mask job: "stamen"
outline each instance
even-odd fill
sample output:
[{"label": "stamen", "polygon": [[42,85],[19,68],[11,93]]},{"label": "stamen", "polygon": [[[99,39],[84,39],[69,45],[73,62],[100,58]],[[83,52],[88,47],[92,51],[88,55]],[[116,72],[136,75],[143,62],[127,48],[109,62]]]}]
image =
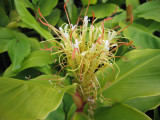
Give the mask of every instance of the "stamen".
[{"label": "stamen", "polygon": [[86,16],[89,6],[90,2],[90,0],[89,1],[86,11],[85,16]]},{"label": "stamen", "polygon": [[79,48],[75,48],[72,55],[73,60],[74,60],[75,54],[75,53],[78,49]]},{"label": "stamen", "polygon": [[125,27],[118,31],[117,34],[118,34],[122,31],[128,27],[129,27],[130,23],[131,25],[133,21],[133,14],[131,14],[131,20],[129,24]]},{"label": "stamen", "polygon": [[68,0],[67,0],[64,5],[64,9],[67,17],[68,22],[70,26],[71,29],[71,25],[69,17],[66,9],[66,4],[70,1]]},{"label": "stamen", "polygon": [[[110,16],[114,15],[117,11],[117,6],[116,4],[116,8],[115,12],[105,19],[104,18],[104,22],[110,20],[114,18]],[[111,17],[111,18],[110,19],[110,17]]]},{"label": "stamen", "polygon": [[58,32],[62,35],[65,40],[67,41],[66,37],[57,29],[53,26],[48,23],[46,19],[45,19],[41,13],[39,8],[38,7],[38,11],[40,15],[46,23],[44,23],[39,17],[40,22],[45,25],[51,28],[57,35],[57,36],[63,40],[61,36],[56,32]]},{"label": "stamen", "polygon": [[93,16],[92,21],[92,26],[93,28],[94,16],[94,12],[92,11]]},{"label": "stamen", "polygon": [[101,43],[100,44],[100,40],[102,36],[102,35],[97,39],[96,43],[97,41],[100,45]]},{"label": "stamen", "polygon": [[134,42],[132,41],[128,43],[123,43],[119,45],[110,51],[109,53],[111,53],[119,47],[123,45],[129,46],[130,45]]}]

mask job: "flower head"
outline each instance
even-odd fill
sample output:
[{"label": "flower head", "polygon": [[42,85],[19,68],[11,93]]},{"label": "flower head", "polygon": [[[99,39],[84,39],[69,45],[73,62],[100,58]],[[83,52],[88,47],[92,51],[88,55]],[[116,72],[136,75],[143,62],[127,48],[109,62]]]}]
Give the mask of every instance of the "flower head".
[{"label": "flower head", "polygon": [[114,30],[110,29],[106,29],[104,26],[104,22],[108,20],[109,20],[113,19],[109,17],[102,21],[101,26],[97,26],[99,27],[93,25],[94,17],[94,13],[93,11],[93,16],[92,25],[88,26],[88,22],[89,22],[88,16],[84,16],[82,27],[79,27],[78,24],[74,25],[70,24],[70,22],[63,27],[63,26],[59,28],[59,30],[52,26],[50,26],[47,22],[47,25],[53,29],[59,37],[60,41],[60,48],[59,48],[63,53],[64,58],[60,59],[59,61],[61,65],[67,64],[67,72],[74,77],[72,83],[76,83],[78,84],[77,91],[81,97],[83,101],[83,103],[87,102],[94,101],[97,99],[97,90],[101,87],[99,83],[99,80],[97,80],[96,73],[97,71],[105,69],[106,67],[110,67],[114,64],[115,52],[119,46],[124,45],[126,44],[124,43],[118,45],[119,42],[117,40],[118,34],[124,29],[122,29],[117,32]]}]

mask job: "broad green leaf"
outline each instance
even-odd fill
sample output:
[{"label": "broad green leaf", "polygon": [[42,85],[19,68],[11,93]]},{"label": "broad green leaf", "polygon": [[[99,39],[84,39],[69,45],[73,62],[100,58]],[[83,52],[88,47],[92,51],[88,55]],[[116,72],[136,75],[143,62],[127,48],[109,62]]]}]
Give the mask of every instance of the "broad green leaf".
[{"label": "broad green leaf", "polygon": [[17,25],[18,26],[22,28],[27,28],[32,29],[32,27],[31,27],[26,23],[21,20],[21,21],[18,22]]},{"label": "broad green leaf", "polygon": [[[134,18],[134,23],[142,25],[146,27],[151,31],[148,27],[153,23],[155,22],[157,21],[155,21],[151,19],[147,19],[147,20],[143,18],[136,18],[135,20]],[[157,23],[158,23],[159,22],[157,22]]]},{"label": "broad green leaf", "polygon": [[58,4],[58,0],[39,0],[39,4],[38,5],[40,8],[42,15],[45,16],[49,15],[52,11],[53,8]]},{"label": "broad green leaf", "polygon": [[72,119],[75,120],[88,120],[90,119],[86,116],[88,115],[83,114],[85,113],[76,112],[73,117]]},{"label": "broad green leaf", "polygon": [[66,118],[68,118],[68,112],[70,111],[71,107],[73,104],[74,103],[71,95],[67,94],[65,94],[63,100],[63,107],[65,114]]},{"label": "broad green leaf", "polygon": [[[104,24],[105,28],[111,29],[119,24],[120,21],[125,21],[126,17],[126,12],[125,11],[123,12],[118,15],[114,16],[112,20],[106,21]],[[95,25],[98,26],[102,25],[101,24],[101,22],[99,22]],[[111,14],[110,13],[110,15],[111,15]]]},{"label": "broad green leaf", "polygon": [[60,13],[61,11],[59,9],[55,8],[51,13],[51,14],[45,17],[49,24],[52,24],[50,25],[55,26],[58,22],[60,17]]},{"label": "broad green leaf", "polygon": [[94,116],[95,120],[150,120],[152,119],[148,117],[148,116],[141,112],[125,104],[115,104],[115,105],[108,107],[103,107],[97,108],[96,112],[95,110],[95,114]]},{"label": "broad green leaf", "polygon": [[[159,88],[160,80],[160,66],[159,62],[160,56],[160,50],[152,49],[146,49],[144,50],[131,50],[133,51],[127,53],[124,57],[125,57],[129,60],[128,61],[124,61],[124,59],[120,59],[120,60],[116,62],[117,66],[114,65],[114,74],[111,69],[107,69],[101,72],[97,73],[98,75],[98,79],[101,83],[106,84],[106,80],[107,81],[111,80],[109,78],[112,80],[111,85],[104,87],[102,93],[105,98],[110,98],[112,102],[119,102],[126,101],[126,100],[138,97],[145,97],[160,95],[160,86]],[[116,80],[111,76],[115,76],[118,75],[118,76]],[[118,65],[119,69],[118,71],[117,67]],[[119,75],[118,74],[120,71]]]},{"label": "broad green leaf", "polygon": [[49,114],[45,120],[65,120],[65,114],[63,110],[63,102],[61,102],[61,103],[57,110],[54,111]]},{"label": "broad green leaf", "polygon": [[132,5],[132,8],[135,9],[140,5],[140,4],[139,0],[126,0],[126,6],[131,5]]},{"label": "broad green leaf", "polygon": [[10,21],[6,27],[11,29],[15,29],[16,28],[17,30],[18,25],[19,20],[20,22],[20,18],[16,10],[12,10],[11,12],[10,10],[9,19]]},{"label": "broad green leaf", "polygon": [[12,70],[13,72],[16,71],[21,68],[21,64],[25,57],[27,57],[29,55],[31,48],[30,44],[27,37],[23,34],[18,32],[13,32],[15,36],[15,37],[16,38],[11,41],[10,42],[8,46],[8,53],[12,62]]},{"label": "broad green leaf", "polygon": [[[85,7],[85,5],[88,5],[89,1],[89,0],[81,0],[81,1]],[[97,2],[97,0],[90,0],[90,5],[91,4],[96,4]]]},{"label": "broad green leaf", "polygon": [[[34,80],[52,80],[52,83],[57,83],[57,79],[59,79],[63,81],[65,85],[69,85],[67,81],[68,79],[65,77],[63,77],[59,75],[60,76],[54,75],[50,75],[52,74],[48,75],[42,75],[33,79]],[[71,94],[71,95],[75,94],[76,89],[76,85],[78,84],[74,83],[74,88],[71,87],[67,89],[66,93]],[[69,101],[71,102],[74,100]],[[56,77],[55,78],[55,76],[56,76]]]},{"label": "broad green leaf", "polygon": [[67,114],[67,120],[71,120],[72,119],[75,112],[76,112],[77,108],[74,102],[71,107],[70,108],[70,109]]},{"label": "broad green leaf", "polygon": [[160,22],[160,1],[149,1],[151,2],[147,2],[141,5],[136,9],[136,13],[137,17],[142,17],[146,19],[152,19],[156,21]]},{"label": "broad green leaf", "polygon": [[76,24],[77,18],[78,20],[78,15],[77,8],[74,3],[74,0],[70,0],[67,2],[68,1],[66,0],[63,1],[68,3],[66,5],[66,6],[68,13],[68,14],[70,18],[70,20],[72,24]]},{"label": "broad green leaf", "polygon": [[9,19],[5,11],[0,4],[0,27],[4,27],[9,23]]},{"label": "broad green leaf", "polygon": [[31,51],[41,50],[39,49],[42,47],[38,40],[35,38],[28,38],[28,42],[30,43],[31,47]]},{"label": "broad green leaf", "polygon": [[27,25],[35,30],[40,34],[46,39],[50,39],[54,37],[48,32],[42,28],[34,18],[29,12],[26,8],[23,3],[23,0],[15,0],[15,3],[17,11],[19,14],[21,18]]},{"label": "broad green leaf", "polygon": [[[114,13],[116,9],[116,5],[114,4],[109,3],[107,4],[96,4],[92,6],[89,6],[89,8],[87,14],[88,17],[92,17],[93,16],[92,11],[94,12],[95,16],[95,17],[102,18],[109,16],[113,13]],[[87,8],[85,8],[82,13],[82,15],[85,15],[86,9]],[[117,12],[121,12],[123,10],[119,9],[119,8],[118,6]]]},{"label": "broad green leaf", "polygon": [[160,94],[159,96],[155,96],[145,97],[136,98],[126,101],[125,103],[141,111],[145,113],[146,112],[149,110],[154,109],[160,105]]},{"label": "broad green leaf", "polygon": [[46,65],[47,64],[51,64],[53,61],[53,57],[52,59],[49,52],[41,51],[34,51],[36,52],[32,52],[23,62],[21,71],[22,70],[23,70],[27,68],[34,67],[41,67]]},{"label": "broad green leaf", "polygon": [[14,72],[10,69],[12,69],[12,66],[11,66],[5,71],[3,76],[8,77],[14,76],[19,72],[25,69],[33,67],[42,67],[46,65],[51,64],[53,62],[53,58],[51,58],[50,53],[45,51],[33,51],[35,52],[31,52],[29,56],[26,58],[24,60],[22,64],[20,69],[18,71]]},{"label": "broad green leaf", "polygon": [[12,40],[14,39],[14,35],[12,31],[8,29],[4,28],[0,28],[0,53],[7,51],[8,47],[8,43]]},{"label": "broad green leaf", "polygon": [[49,113],[50,112],[56,110],[60,104],[62,100],[64,94],[67,89],[70,88],[70,89],[75,87],[75,85],[63,87],[60,87],[51,85],[49,81],[43,80],[30,80],[26,81],[10,78],[1,77],[0,80],[0,102],[4,104],[0,104],[0,108],[4,108],[2,109],[0,109],[0,119],[7,120],[29,120],[44,119]]},{"label": "broad green leaf", "polygon": [[32,8],[33,11],[34,9],[34,7],[32,3],[28,0],[24,0],[22,1],[24,5],[24,6],[28,8]]},{"label": "broad green leaf", "polygon": [[38,5],[37,4],[39,0],[32,0],[32,2],[34,5]]},{"label": "broad green leaf", "polygon": [[[153,49],[157,49],[160,48],[160,38],[157,37],[152,34],[149,30],[149,29],[139,24],[136,24],[135,23],[131,24],[126,30],[123,30],[124,36],[128,38],[130,38],[130,40],[133,40],[133,45],[134,45],[138,48],[145,49],[149,48]],[[123,28],[127,25],[121,22],[120,25]]]},{"label": "broad green leaf", "polygon": [[17,21],[21,20],[20,19],[20,18],[16,10],[12,10],[11,12],[10,10],[9,18],[10,22]]},{"label": "broad green leaf", "polygon": [[157,21],[154,22],[150,25],[149,25],[148,29],[152,32],[157,31],[155,30],[160,30],[160,22],[155,22]]},{"label": "broad green leaf", "polygon": [[48,74],[46,75],[51,75],[52,73],[51,66],[50,65],[46,65],[42,67],[37,67],[35,68],[43,73]]}]

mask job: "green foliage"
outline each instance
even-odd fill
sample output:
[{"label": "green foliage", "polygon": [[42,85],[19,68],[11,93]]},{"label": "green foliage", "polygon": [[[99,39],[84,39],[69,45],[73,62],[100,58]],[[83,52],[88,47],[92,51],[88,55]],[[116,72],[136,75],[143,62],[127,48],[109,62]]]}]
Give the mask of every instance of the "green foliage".
[{"label": "green foliage", "polygon": [[[73,0],[72,0],[68,1],[68,3],[66,5],[69,17],[70,17],[70,20],[72,24],[76,24],[78,18],[78,14],[77,9],[75,5]],[[67,0],[64,0],[64,2],[67,2]]]},{"label": "green foliage", "polygon": [[[114,4],[109,3],[107,4],[96,4],[92,6],[89,7],[87,14],[87,16],[92,17],[93,16],[92,11],[94,11],[95,17],[102,18],[109,16],[113,13],[114,13],[114,12],[116,9],[116,5]],[[85,15],[86,8],[85,8],[82,13],[82,15]],[[118,8],[117,12],[119,12],[124,11]]]},{"label": "green foliage", "polygon": [[103,107],[97,108],[96,112],[95,113],[95,120],[101,120],[99,119],[103,120],[106,119],[110,120],[114,119],[113,120],[119,119],[117,120],[151,120],[150,118],[143,113],[125,104],[115,104],[114,106],[110,107]]},{"label": "green foliage", "polygon": [[[137,48],[144,49],[148,49],[148,48],[152,49],[156,48],[154,49],[159,49],[160,47],[160,38],[157,37],[153,35],[149,29],[142,25],[138,24],[133,23],[135,24],[130,25],[130,27],[126,30],[123,31],[125,37],[130,38],[130,40],[133,40],[133,46],[134,44]],[[126,26],[126,24],[122,23],[120,23],[120,25],[122,28]]]},{"label": "green foliage", "polygon": [[[88,5],[89,1],[89,0],[81,0],[81,1],[85,7],[85,5]],[[91,4],[96,4],[97,2],[97,0],[90,0],[90,5]]]},{"label": "green foliage", "polygon": [[45,51],[33,51],[35,52],[31,52],[29,56],[25,58],[22,64],[22,67],[17,71],[16,72],[12,71],[12,65],[9,67],[8,67],[6,71],[5,71],[3,76],[8,77],[14,76],[19,72],[25,69],[33,67],[43,67],[47,65],[52,63],[53,61],[52,57],[51,59],[50,57],[50,53]]},{"label": "green foliage", "polygon": [[57,5],[58,1],[59,0],[39,0],[39,4],[38,5],[42,12],[43,16],[47,16],[47,15],[51,14],[53,8]]},{"label": "green foliage", "polygon": [[[41,80],[28,80],[26,81],[15,79],[3,77],[1,77],[0,80],[0,85],[1,83],[0,90],[1,88],[0,97],[0,103],[4,103],[2,104],[0,104],[0,108],[4,108],[0,110],[0,115],[1,113],[0,119],[15,119],[19,120],[37,119],[44,119],[48,114],[50,112],[57,109],[61,102],[65,91],[69,90],[69,92],[72,88],[72,92],[75,89],[76,85],[72,85],[67,87],[55,87],[52,85],[51,85],[49,81]],[[56,77],[56,76],[52,78],[53,79],[57,78]],[[16,113],[12,112],[15,111],[16,111]]]},{"label": "green foliage", "polygon": [[9,19],[5,11],[0,4],[0,18],[4,18],[2,19],[0,19],[0,27],[4,27],[9,23]]},{"label": "green foliage", "polygon": [[11,30],[4,28],[0,28],[0,53],[7,51],[9,42],[14,39],[15,36],[14,35]]},{"label": "green foliage", "polygon": [[147,2],[143,4],[136,9],[136,13],[137,17],[142,17],[146,19],[152,19],[156,21],[160,22],[160,15],[159,17],[160,9],[160,4],[159,6],[160,2],[160,1],[150,1],[152,2]]},{"label": "green foliage", "polygon": [[24,2],[21,1],[23,0],[15,0],[15,3],[17,11],[18,12],[20,16],[23,21],[24,22],[30,27],[34,29],[46,39],[50,39],[53,38],[51,34],[42,28],[34,18],[29,12],[29,10],[28,12],[25,6],[24,7]]},{"label": "green foliage", "polygon": [[14,36],[15,34],[15,39],[14,39],[11,41],[10,42],[8,46],[8,53],[12,62],[12,70],[13,72],[16,71],[21,68],[21,64],[24,58],[29,55],[31,49],[30,44],[27,38],[28,37],[26,37],[22,34],[16,33],[15,31]]},{"label": "green foliage", "polygon": [[134,98],[130,100],[126,101],[126,105],[127,104],[145,113],[146,112],[149,110],[157,108],[160,104],[160,96],[159,95],[157,96],[152,96],[146,97]]},{"label": "green foliage", "polygon": [[[160,56],[159,54],[160,50],[150,49],[152,50],[131,50],[133,51],[127,53],[125,56],[128,60],[126,63],[123,59],[117,61],[117,66],[119,67],[120,71],[119,75],[118,76],[109,87],[105,88],[103,88],[103,93],[102,93],[104,97],[109,98],[114,102],[122,102],[129,99],[138,97],[147,96],[159,95],[160,87],[158,87],[160,83],[159,76],[160,78],[159,69],[160,71],[159,60]],[[118,68],[117,70],[115,65],[115,74],[118,74]],[[112,73],[109,74],[111,75],[113,74],[112,70],[105,70]],[[99,76],[98,79],[100,80],[102,76],[99,72]],[[105,79],[103,80],[107,79],[108,75]],[[125,63],[125,67],[124,65]]]}]

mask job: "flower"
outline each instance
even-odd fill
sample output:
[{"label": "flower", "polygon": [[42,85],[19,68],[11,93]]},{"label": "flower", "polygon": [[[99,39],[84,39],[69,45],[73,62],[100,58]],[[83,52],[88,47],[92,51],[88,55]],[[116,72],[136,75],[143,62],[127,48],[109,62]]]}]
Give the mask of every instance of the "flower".
[{"label": "flower", "polygon": [[[58,43],[60,52],[61,53],[59,60],[61,66],[67,70],[68,74],[69,74],[75,78],[72,81],[72,83],[76,83],[78,84],[76,93],[78,93],[83,103],[89,102],[93,102],[97,100],[97,93],[98,89],[102,89],[101,88],[98,78],[97,80],[96,72],[97,72],[106,68],[106,67],[110,67],[112,68],[115,63],[114,61],[115,55],[116,52],[118,47],[122,45],[130,45],[130,43],[126,43],[118,42],[117,37],[119,33],[123,30],[129,26],[127,26],[117,32],[114,30],[104,28],[104,22],[108,20],[109,20],[113,19],[109,17],[105,19],[101,22],[101,26],[97,26],[99,27],[93,25],[94,21],[94,13],[93,11],[93,15],[92,26],[91,24],[88,28],[88,22],[90,21],[87,16],[84,17],[82,27],[78,27],[78,23],[75,25],[70,24],[70,23],[69,19],[67,14],[67,16],[69,23],[64,26],[59,27],[59,30],[52,26],[47,23],[45,23],[40,20],[43,24],[48,26],[52,28],[60,39],[60,43]],[[133,20],[133,15],[130,23],[131,24]],[[56,39],[53,41],[57,43]],[[63,55],[63,58],[60,57]],[[66,66],[63,64],[67,64]],[[114,15],[116,12],[115,10]],[[122,43],[119,45],[117,44]]]}]

